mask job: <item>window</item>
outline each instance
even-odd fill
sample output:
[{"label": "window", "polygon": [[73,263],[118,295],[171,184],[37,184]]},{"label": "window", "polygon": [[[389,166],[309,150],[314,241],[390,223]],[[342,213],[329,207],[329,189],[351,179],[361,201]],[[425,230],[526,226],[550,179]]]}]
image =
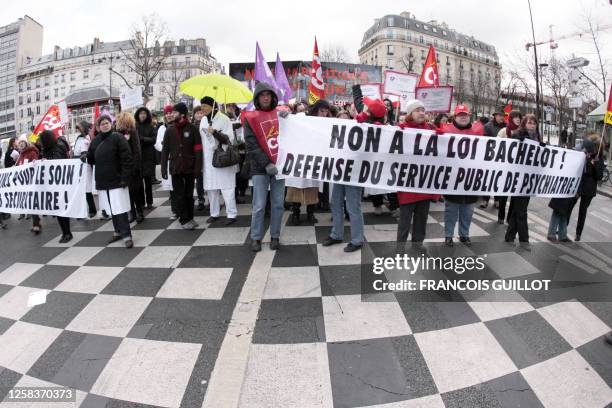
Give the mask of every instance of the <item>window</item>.
[{"label": "window", "polygon": [[171,62],[173,67],[176,66],[176,58],[172,58],[172,61]]},{"label": "window", "polygon": [[54,96],[55,98],[59,97],[59,90],[60,89],[56,88],[54,90]]},{"label": "window", "polygon": [[22,119],[24,117],[24,113],[23,109],[20,109],[20,118]]},{"label": "window", "polygon": [[19,92],[23,92],[24,89],[23,84],[21,81],[18,85],[19,91]]},{"label": "window", "polygon": [[429,30],[429,26],[427,25],[423,25],[423,29],[425,30]]},{"label": "window", "polygon": [[89,71],[90,70],[86,69],[84,70],[83,71],[83,79],[88,79],[89,77]]},{"label": "window", "polygon": [[392,17],[388,17],[387,20],[387,26],[390,27],[394,26],[394,18]]},{"label": "window", "polygon": [[450,64],[450,60],[449,56],[446,56],[446,65],[448,66],[452,65]]},{"label": "window", "polygon": [[49,89],[46,89],[44,92],[44,99],[47,100],[50,98],[50,94]]},{"label": "window", "polygon": [[394,46],[392,45],[387,45],[387,55],[394,55]]},{"label": "window", "polygon": [[406,39],[407,41],[411,41],[412,40],[411,35],[410,31],[409,33],[408,31],[406,34]]},{"label": "window", "polygon": [[393,59],[387,59],[387,68],[393,69],[394,67],[394,63]]},{"label": "window", "polygon": [[56,74],[54,77],[54,84],[58,84],[59,82],[59,74]]},{"label": "window", "polygon": [[424,42],[424,38],[422,34],[420,35],[419,36],[419,41],[422,45]]},{"label": "window", "polygon": [[74,90],[76,86],[75,85],[71,85],[70,88],[70,89],[71,94]]},{"label": "window", "polygon": [[76,72],[72,71],[74,72],[70,72],[70,81],[72,81],[76,80]]},{"label": "window", "polygon": [[66,89],[65,87],[61,87],[61,95],[62,97],[65,96],[66,92],[65,89]]},{"label": "window", "polygon": [[40,92],[36,92],[36,100],[37,102],[40,101]]},{"label": "window", "polygon": [[159,74],[159,80],[160,82],[164,82],[165,81],[164,76],[165,78],[164,73],[164,71],[160,71]]},{"label": "window", "polygon": [[444,30],[442,30],[442,33],[445,37],[447,34],[448,33]]},{"label": "window", "polygon": [[36,81],[36,88],[38,88],[42,85],[41,84],[40,78],[37,78]]},{"label": "window", "polygon": [[31,88],[31,81],[27,81],[27,90],[30,90]]},{"label": "window", "polygon": [[31,96],[29,93],[27,96],[27,102],[28,104],[31,103]]},{"label": "window", "polygon": [[190,65],[190,57],[186,57],[185,60],[185,64],[188,68]]},{"label": "window", "polygon": [[46,86],[50,85],[50,78],[51,77],[47,76],[46,75],[44,83],[45,85]]},{"label": "window", "polygon": [[432,30],[435,34],[436,33],[438,32],[437,28],[433,27],[432,26]]},{"label": "window", "polygon": [[438,47],[438,43],[437,39],[434,39],[434,47],[438,48],[436,47]]},{"label": "window", "polygon": [[65,74],[61,74],[61,82],[64,83],[65,81]]},{"label": "window", "polygon": [[414,25],[418,28],[421,28],[421,25],[418,23],[417,23]]},{"label": "window", "polygon": [[38,104],[36,107],[36,114],[40,114],[41,113],[40,111],[40,107]]},{"label": "window", "polygon": [[18,104],[21,105],[23,104],[23,96],[20,95],[18,101],[19,101]]}]

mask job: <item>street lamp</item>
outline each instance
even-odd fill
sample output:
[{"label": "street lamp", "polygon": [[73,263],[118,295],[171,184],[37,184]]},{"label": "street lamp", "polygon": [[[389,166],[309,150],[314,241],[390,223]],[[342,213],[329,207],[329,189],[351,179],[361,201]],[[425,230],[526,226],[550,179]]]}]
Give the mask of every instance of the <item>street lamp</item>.
[{"label": "street lamp", "polygon": [[[540,88],[540,92],[541,108],[539,106],[538,109],[541,113],[542,111],[542,117],[540,120],[540,133],[543,138],[544,132],[544,122],[546,119],[546,115],[544,109],[544,105],[543,82],[543,76],[542,71],[543,69],[548,67],[550,65],[547,63],[540,63],[539,66]],[[550,134],[548,134],[548,143],[550,143]]]},{"label": "street lamp", "polygon": [[[537,47],[535,37],[535,32],[533,23],[533,19],[531,7],[530,0],[527,0],[529,9],[531,24],[532,35],[533,39],[534,59],[535,72],[536,90],[536,115],[539,121],[541,121],[540,106],[540,91],[539,74],[537,54]],[[529,44],[527,47],[527,52],[529,49]]]}]

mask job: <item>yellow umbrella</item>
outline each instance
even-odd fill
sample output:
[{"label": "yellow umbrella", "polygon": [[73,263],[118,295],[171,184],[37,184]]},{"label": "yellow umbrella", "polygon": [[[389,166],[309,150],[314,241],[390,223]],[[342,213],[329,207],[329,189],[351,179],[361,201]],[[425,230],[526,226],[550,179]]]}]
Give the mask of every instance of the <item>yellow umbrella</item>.
[{"label": "yellow umbrella", "polygon": [[179,90],[184,94],[194,97],[198,100],[206,96],[212,97],[216,102],[221,104],[236,103],[247,103],[251,101],[253,97],[251,91],[238,81],[226,75],[216,74],[206,74],[192,77],[180,83]]}]

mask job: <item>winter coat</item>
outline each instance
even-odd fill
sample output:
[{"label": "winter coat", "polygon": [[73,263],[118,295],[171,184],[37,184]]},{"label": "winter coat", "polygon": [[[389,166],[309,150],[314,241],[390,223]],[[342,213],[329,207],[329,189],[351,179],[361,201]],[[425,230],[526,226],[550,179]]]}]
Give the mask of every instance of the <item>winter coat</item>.
[{"label": "winter coat", "polygon": [[[443,126],[443,131],[446,133],[458,134],[462,134],[474,136],[484,136],[484,129],[481,125],[479,126],[476,124],[470,124],[465,127],[460,126],[454,121]],[[472,204],[478,201],[478,195],[444,195],[445,200],[453,203],[460,204]]]},{"label": "winter coat", "polygon": [[[142,160],[141,143],[137,131],[132,129],[128,132],[120,132],[124,138],[126,138],[132,158],[133,167],[130,178],[129,183],[129,187],[137,189],[142,186]],[[126,134],[130,135],[128,140]]]},{"label": "winter coat", "polygon": [[[419,193],[413,192],[398,192],[397,194],[399,203],[400,205],[427,200],[437,200],[442,196],[438,194]],[[408,128],[419,129],[436,130],[436,128],[430,124],[426,123],[419,124],[415,122],[407,121],[398,126],[403,129]]]},{"label": "winter coat", "polygon": [[598,181],[602,179],[605,166],[604,162],[601,158],[593,164],[589,158],[587,157],[580,185],[578,190],[580,195],[586,197],[594,197],[597,192],[597,185]]},{"label": "winter coat", "polygon": [[548,205],[555,213],[563,217],[569,218],[574,205],[573,197],[566,197],[562,198],[551,198]]},{"label": "winter coat", "polygon": [[[249,169],[249,177],[256,175],[267,175],[265,167],[272,162],[271,160],[261,147],[255,133],[252,129],[248,120],[244,120],[244,137],[247,150],[247,158]],[[272,100],[270,110],[276,109],[278,102],[278,97],[272,88],[266,82],[259,82],[256,87],[253,98],[256,110],[262,110],[258,102],[258,97],[262,92],[267,91],[272,92]]]},{"label": "winter coat", "polygon": [[493,137],[497,137],[500,131],[506,127],[505,123],[499,124],[493,119],[488,122],[484,127],[484,135],[486,136]]},{"label": "winter coat", "polygon": [[[149,110],[145,107],[141,107],[135,112],[136,130],[140,144],[140,148],[142,156],[141,164],[142,176],[147,177],[155,176],[156,157],[155,150],[155,146],[157,134],[152,124],[152,116]],[[139,115],[142,110],[148,115],[144,122],[141,123],[139,119]]]},{"label": "winter coat", "polygon": [[133,168],[133,160],[128,143],[122,134],[114,132],[99,133],[92,142],[88,151],[87,158],[88,163],[95,166],[95,174],[96,188],[99,190],[110,190],[127,186],[128,187]]},{"label": "winter coat", "polygon": [[11,155],[15,149],[15,148],[10,146],[10,141],[7,147],[7,151],[5,152],[4,159],[4,166],[5,168],[9,168],[15,165],[17,163],[16,162]]},{"label": "winter coat", "polygon": [[185,174],[189,174],[198,175],[202,170],[203,159],[202,152],[202,142],[199,130],[192,125],[189,121],[178,123],[174,123],[167,128],[164,135],[161,162],[161,167],[162,175],[167,175],[169,162],[170,175]]},{"label": "winter coat", "polygon": [[16,166],[23,165],[26,161],[31,162],[32,162],[39,159],[40,158],[38,149],[33,145],[29,145],[20,155],[17,161],[13,161],[14,165],[18,165]]}]

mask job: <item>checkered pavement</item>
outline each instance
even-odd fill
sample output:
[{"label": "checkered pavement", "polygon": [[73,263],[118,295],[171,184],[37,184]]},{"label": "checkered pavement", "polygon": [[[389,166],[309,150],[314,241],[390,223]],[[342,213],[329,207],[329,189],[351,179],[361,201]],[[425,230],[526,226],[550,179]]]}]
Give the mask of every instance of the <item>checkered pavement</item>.
[{"label": "checkered pavement", "polygon": [[[199,228],[186,232],[171,219],[166,193],[157,191],[153,210],[142,224],[133,224],[134,248],[128,251],[119,243],[105,244],[113,227],[110,221],[75,221],[73,242],[58,245],[59,233],[53,224],[46,228],[37,251],[25,253],[0,272],[0,401],[13,386],[62,385],[77,389],[77,402],[65,406],[98,407],[202,407],[214,376],[235,375],[219,355],[228,336],[238,336],[231,330],[247,279],[258,266],[256,256],[271,259],[262,276],[266,277],[252,331],[247,331],[249,344],[237,402],[244,407],[380,406],[385,407],[603,407],[612,402],[612,349],[601,341],[612,325],[612,304],[592,302],[535,302],[515,294],[513,301],[446,301],[442,296],[423,299],[406,292],[382,294],[384,302],[365,302],[361,291],[360,252],[345,254],[341,245],[323,248],[322,243],[329,233],[330,215],[322,212],[316,225],[291,226],[285,213],[280,250],[269,256],[268,248],[255,256],[248,246],[250,205],[240,205],[238,221],[230,226],[205,224],[206,214],[196,212]],[[486,255],[490,274],[502,278],[540,275],[554,266],[554,272],[590,274],[594,281],[609,280],[612,264],[610,244],[585,243],[564,246],[545,243],[547,219],[530,212],[533,252],[523,252],[500,241],[505,227],[497,224],[494,211],[477,209],[471,231],[473,248],[456,245],[456,255]],[[395,241],[397,222],[391,215],[374,216],[370,203],[364,202],[365,234],[370,247]],[[443,206],[435,204],[430,213],[426,246],[432,252],[441,247],[443,239]],[[30,294],[47,290],[46,303],[28,308]],[[24,406],[5,402],[2,406]]]}]

